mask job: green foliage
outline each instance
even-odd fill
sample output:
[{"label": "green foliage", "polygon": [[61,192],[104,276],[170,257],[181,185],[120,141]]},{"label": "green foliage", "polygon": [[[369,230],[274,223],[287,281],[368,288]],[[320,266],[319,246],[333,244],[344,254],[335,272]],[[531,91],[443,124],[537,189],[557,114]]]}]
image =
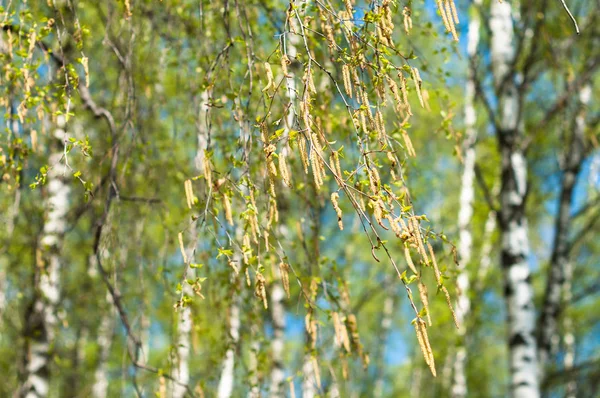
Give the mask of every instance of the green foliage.
[{"label": "green foliage", "polygon": [[[1,206],[7,227],[0,232],[0,292],[7,305],[0,307],[0,368],[10,369],[0,389],[0,397],[17,391],[26,375],[28,311],[41,294],[40,279],[49,268],[48,256],[59,259],[60,299],[55,310],[58,321],[51,347],[50,396],[75,396],[91,392],[97,372],[105,364],[109,396],[161,395],[173,389],[179,363],[181,320],[188,309],[191,317],[190,393],[215,397],[227,349],[235,347],[234,396],[246,395],[254,381],[266,392],[274,362],[273,287],[284,286],[285,346],[281,360],[286,379],[300,393],[305,359],[313,357],[320,370],[322,396],[336,383],[341,396],[371,396],[382,376],[382,396],[448,396],[446,371],[457,340],[445,295],[456,298],[456,220],[459,204],[462,96],[467,60],[460,57],[461,48],[444,35],[429,6],[410,2],[305,2],[292,7],[278,1],[148,1],[100,2],[67,0],[0,5],[0,95],[4,128],[0,137]],[[572,80],[590,55],[584,43],[571,46],[564,58],[554,56],[550,41],[569,41],[564,25],[549,22],[541,31],[548,40],[536,53],[539,86],[526,102],[524,124],[537,150],[532,152],[532,203],[545,203],[557,193],[545,191],[545,170],[563,141],[558,124],[552,124],[552,134],[537,127],[562,84]],[[503,338],[500,272],[493,266],[472,302],[478,305],[469,324],[472,354],[468,372],[470,390],[485,397],[506,391]],[[488,188],[496,185],[499,160],[483,102],[477,104],[479,139],[477,149],[482,180]],[[59,246],[50,250],[42,243],[53,207],[52,178],[64,180],[71,189]],[[541,264],[548,255],[548,238],[538,233],[554,215],[541,206],[529,207],[535,253]],[[435,381],[429,373],[410,322],[435,321],[427,329],[439,375]],[[485,243],[483,229],[490,210],[479,189],[472,223],[475,259]],[[595,302],[569,309],[582,339],[592,331],[589,315]],[[580,251],[585,263],[597,258],[598,244],[584,240]],[[240,308],[238,341],[231,334],[233,307]],[[391,297],[392,312],[385,318],[383,301]],[[406,9],[415,28],[404,33]],[[419,285],[428,288],[429,303],[422,302]],[[581,281],[594,274],[586,267],[577,278]],[[524,4],[524,17],[531,18],[533,5]],[[350,15],[344,3],[355,3],[355,15]],[[103,354],[102,339],[107,339],[110,347]],[[565,118],[576,111],[566,106]]]}]

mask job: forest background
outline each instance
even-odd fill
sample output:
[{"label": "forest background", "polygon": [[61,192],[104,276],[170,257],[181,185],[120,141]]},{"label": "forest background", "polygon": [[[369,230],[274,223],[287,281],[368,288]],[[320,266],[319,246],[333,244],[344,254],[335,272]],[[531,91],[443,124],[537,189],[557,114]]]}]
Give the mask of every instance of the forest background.
[{"label": "forest background", "polygon": [[0,4],[1,173],[0,284],[0,396],[47,397],[187,396],[250,397],[591,397],[600,395],[599,312],[600,127],[599,83],[600,45],[598,0],[497,1],[225,0],[24,1],[2,0]]}]

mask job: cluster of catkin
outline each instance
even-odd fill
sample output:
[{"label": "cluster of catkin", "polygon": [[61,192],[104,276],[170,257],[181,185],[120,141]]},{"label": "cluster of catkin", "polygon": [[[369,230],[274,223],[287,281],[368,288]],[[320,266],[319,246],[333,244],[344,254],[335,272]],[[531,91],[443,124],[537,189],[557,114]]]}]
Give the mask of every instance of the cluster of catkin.
[{"label": "cluster of catkin", "polygon": [[458,37],[456,29],[456,26],[459,22],[458,16],[454,0],[437,0],[437,6],[442,18],[445,27],[447,31],[451,33],[454,40],[458,42]]},{"label": "cluster of catkin", "polygon": [[[344,173],[340,165],[340,155],[325,138],[314,109],[318,107],[318,95],[312,74],[322,66],[313,62],[315,56],[310,49],[302,78],[303,88],[295,103],[298,107],[298,131],[291,143],[297,144],[301,165],[307,175],[311,169],[313,182],[318,192],[323,185],[329,172],[340,188],[329,195],[341,231],[344,227],[340,195],[343,191],[350,201],[365,214],[367,206],[371,208],[374,220],[387,231],[386,223],[402,242],[408,267],[418,279],[419,297],[424,310],[416,317],[415,328],[420,347],[427,363],[435,376],[435,366],[427,332],[427,325],[431,326],[427,286],[421,281],[422,267],[432,267],[438,289],[443,292],[454,318],[449,294],[443,283],[433,250],[421,231],[420,218],[403,211],[397,217],[394,213],[394,202],[398,203],[397,198],[382,181],[379,170],[385,170],[375,153],[384,153],[391,166],[389,170],[392,180],[397,180],[396,170],[400,164],[387,132],[384,108],[389,98],[399,119],[397,129],[406,153],[410,158],[417,155],[407,130],[407,122],[413,114],[409,101],[409,90],[415,93],[422,108],[429,109],[427,92],[422,87],[422,80],[418,69],[407,65],[377,71],[370,75],[373,66],[367,59],[364,40],[359,39],[355,33],[353,0],[343,0],[344,9],[335,15],[324,11],[324,7],[317,7],[323,36],[333,60],[340,48],[338,35],[345,37],[349,47],[348,55],[342,57],[341,74],[344,94],[350,103],[358,104],[358,108],[349,112],[355,127],[362,158],[359,162],[368,182],[368,190],[361,186],[366,181],[354,182],[354,190],[349,192],[346,177],[351,181],[353,173]],[[277,222],[276,181],[279,176],[286,186],[292,187],[290,170],[287,164],[288,151],[278,151],[275,139],[271,141],[265,120],[260,126],[268,182],[269,214],[266,230],[262,231],[268,250],[268,230]],[[356,350],[363,357],[356,317],[343,311],[332,313],[336,345],[347,353]],[[375,46],[394,47],[393,0],[382,0],[376,11]],[[456,26],[458,20],[454,0],[437,0],[437,5],[446,29],[457,39]],[[258,245],[259,228],[256,204],[251,190],[246,218],[253,241]],[[297,12],[288,11],[290,31],[293,35],[306,35],[309,19],[300,20]],[[317,321],[311,306],[304,321],[311,348],[315,349],[317,337]],[[267,61],[264,65],[267,82],[262,91],[272,100],[279,86],[275,81],[271,65]],[[266,284],[264,276],[257,272],[255,283],[255,292],[267,309]],[[281,72],[285,80],[295,78],[288,68],[291,62],[287,54],[281,54]],[[279,269],[284,288],[289,298],[289,265],[282,262]],[[402,7],[404,31],[409,34],[412,29],[411,8]],[[231,223],[229,197],[223,193],[226,220]],[[313,281],[307,294],[316,298],[317,284]],[[367,147],[376,140],[380,150],[369,153]],[[313,354],[313,366],[318,380],[318,365]],[[413,261],[411,251],[418,254],[419,261]],[[388,70],[395,70],[397,77],[390,74]]]},{"label": "cluster of catkin", "polygon": [[[334,330],[334,344],[340,351],[340,358],[344,358],[344,355],[354,352],[360,357],[365,367],[369,364],[369,357],[364,351],[363,347],[360,341],[357,318],[349,309],[351,307],[348,289],[346,283],[341,283],[338,287],[340,298],[340,310],[331,313],[331,318]],[[346,380],[347,372],[345,361],[343,361],[343,375]]]},{"label": "cluster of catkin", "polygon": [[389,47],[393,47],[393,42],[392,37],[393,33],[394,25],[392,21],[392,13],[390,8],[391,0],[383,0],[379,9],[379,22],[376,27],[377,35],[379,39],[384,45]]},{"label": "cluster of catkin", "polygon": [[260,128],[261,136],[263,144],[263,150],[265,157],[267,168],[267,172],[269,179],[269,194],[272,198],[276,198],[275,182],[278,174],[277,168],[274,161],[275,156],[274,155],[277,149],[275,145],[270,142],[269,136],[266,123],[264,122],[260,124]]}]

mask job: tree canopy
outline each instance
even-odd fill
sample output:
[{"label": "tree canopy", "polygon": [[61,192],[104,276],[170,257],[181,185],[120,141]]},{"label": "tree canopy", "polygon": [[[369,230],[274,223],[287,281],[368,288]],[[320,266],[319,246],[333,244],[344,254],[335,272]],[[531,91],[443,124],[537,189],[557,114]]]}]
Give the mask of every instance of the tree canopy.
[{"label": "tree canopy", "polygon": [[227,0],[95,1],[75,0],[17,1],[0,1],[0,81],[3,130],[0,145],[2,228],[0,232],[0,367],[6,370],[0,396],[47,397],[94,396],[225,397],[465,396],[594,396],[597,392],[597,296],[600,166],[597,92],[600,42],[598,15],[589,2],[435,1]]}]

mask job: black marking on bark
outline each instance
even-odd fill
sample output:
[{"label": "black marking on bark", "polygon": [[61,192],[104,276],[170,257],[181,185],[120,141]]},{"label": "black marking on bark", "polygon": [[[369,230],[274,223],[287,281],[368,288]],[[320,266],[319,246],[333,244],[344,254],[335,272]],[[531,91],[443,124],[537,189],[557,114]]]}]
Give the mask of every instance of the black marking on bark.
[{"label": "black marking on bark", "polygon": [[533,310],[533,308],[532,303],[529,302],[525,304],[521,307],[525,310]]},{"label": "black marking on bark", "polygon": [[505,250],[503,251],[502,252],[502,266],[505,270],[506,269],[514,265],[515,264],[520,263],[525,261],[525,257],[524,253],[520,253],[515,255],[512,255]]},{"label": "black marking on bark", "polygon": [[509,342],[509,346],[512,347],[514,347],[520,345],[527,345],[527,342],[524,337],[522,333],[516,333],[510,338]]},{"label": "black marking on bark", "polygon": [[515,385],[516,388],[523,387],[528,387],[529,385],[529,383],[525,381],[521,381],[523,382],[520,382],[516,384]]}]

